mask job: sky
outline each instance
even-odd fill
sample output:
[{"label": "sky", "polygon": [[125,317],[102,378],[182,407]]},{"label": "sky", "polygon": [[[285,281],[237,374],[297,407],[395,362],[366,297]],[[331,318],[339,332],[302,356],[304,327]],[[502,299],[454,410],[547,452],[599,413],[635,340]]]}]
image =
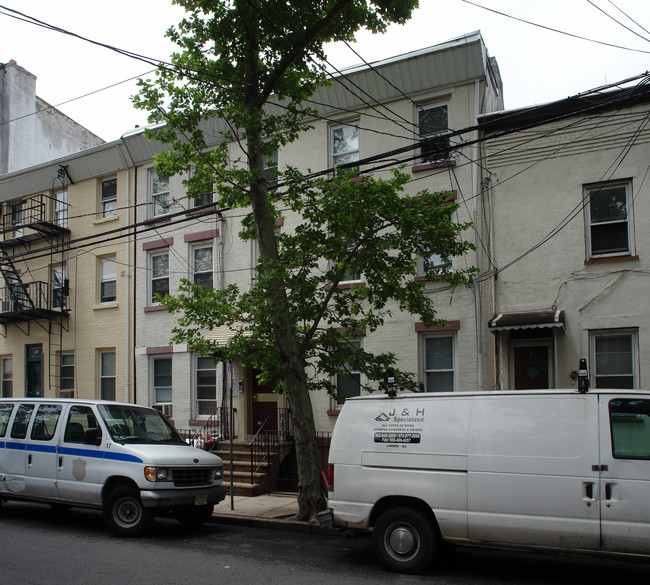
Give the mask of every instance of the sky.
[{"label": "sky", "polygon": [[[365,61],[371,62],[432,46],[473,31],[480,30],[490,56],[496,57],[502,77],[506,110],[549,102],[632,77],[650,70],[650,0],[446,0],[420,0],[420,6],[406,25],[392,25],[384,36],[361,32],[353,48]],[[151,66],[105,48],[13,18],[10,9],[90,39],[158,60],[167,60],[176,47],[165,36],[165,30],[180,21],[184,13],[182,8],[171,4],[171,0],[112,0],[108,3],[80,0],[0,0],[0,64],[13,60],[37,77],[36,94],[108,142],[115,140],[138,125],[146,125],[146,112],[133,109],[130,98],[137,90],[134,78],[150,72]],[[328,47],[328,60],[336,69],[361,64],[361,59],[346,46],[341,44]]]}]

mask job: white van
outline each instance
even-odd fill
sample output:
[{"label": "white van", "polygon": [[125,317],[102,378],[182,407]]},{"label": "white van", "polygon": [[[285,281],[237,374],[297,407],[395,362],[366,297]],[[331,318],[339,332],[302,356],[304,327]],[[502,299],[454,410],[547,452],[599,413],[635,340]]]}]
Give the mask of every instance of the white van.
[{"label": "white van", "polygon": [[50,503],[53,507],[63,510],[71,506],[101,508],[106,525],[119,536],[134,536],[143,533],[150,526],[155,513],[170,511],[181,523],[192,526],[199,525],[211,516],[215,504],[224,499],[225,491],[222,485],[222,461],[218,456],[189,446],[168,421],[156,410],[132,404],[93,400],[16,398],[0,400],[0,500],[30,500]]},{"label": "white van", "polygon": [[386,568],[401,572],[419,572],[431,564],[444,542],[463,545],[650,555],[650,392],[598,390],[583,394],[572,391],[554,391],[412,394],[392,398],[372,395],[346,400],[334,429],[329,455],[330,473],[329,503],[335,526],[356,530],[373,530],[374,551]]}]

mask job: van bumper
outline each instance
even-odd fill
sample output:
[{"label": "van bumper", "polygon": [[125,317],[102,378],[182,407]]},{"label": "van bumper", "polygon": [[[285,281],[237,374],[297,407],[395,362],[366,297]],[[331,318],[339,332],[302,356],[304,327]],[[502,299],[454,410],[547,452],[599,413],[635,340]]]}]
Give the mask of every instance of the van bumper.
[{"label": "van bumper", "polygon": [[370,516],[372,509],[372,505],[365,503],[352,503],[344,501],[340,501],[330,499],[328,503],[333,515],[334,526],[344,528],[363,530],[368,529],[370,521]]},{"label": "van bumper", "polygon": [[143,505],[148,508],[188,507],[196,505],[198,501],[204,500],[203,496],[207,496],[207,505],[215,505],[225,499],[225,488],[222,486],[208,486],[203,488],[163,490],[142,490],[140,494]]}]

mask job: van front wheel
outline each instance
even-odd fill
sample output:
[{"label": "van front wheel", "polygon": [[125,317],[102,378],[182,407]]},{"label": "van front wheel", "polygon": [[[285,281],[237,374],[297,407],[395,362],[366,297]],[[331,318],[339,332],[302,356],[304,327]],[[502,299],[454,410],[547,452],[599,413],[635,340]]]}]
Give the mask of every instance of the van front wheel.
[{"label": "van front wheel", "polygon": [[380,516],[374,527],[373,542],[375,553],[383,565],[388,569],[392,571],[411,574],[423,571],[431,564],[436,554],[438,542],[434,529],[430,521],[414,508],[406,507],[398,507],[387,510]]},{"label": "van front wheel", "polygon": [[119,487],[112,491],[107,497],[104,503],[103,514],[105,523],[110,530],[115,534],[119,536],[129,537],[138,536],[144,533],[150,526],[153,520],[153,513],[143,506],[138,490],[130,487]]}]

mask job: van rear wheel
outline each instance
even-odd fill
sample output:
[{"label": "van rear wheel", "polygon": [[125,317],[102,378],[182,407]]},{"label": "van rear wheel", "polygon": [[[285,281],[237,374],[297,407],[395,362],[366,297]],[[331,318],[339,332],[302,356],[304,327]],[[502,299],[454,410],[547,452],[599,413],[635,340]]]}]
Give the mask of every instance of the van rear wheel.
[{"label": "van rear wheel", "polygon": [[149,528],[153,520],[153,512],[143,506],[138,490],[130,487],[119,487],[112,491],[105,499],[103,513],[105,523],[112,532],[119,536],[132,537],[141,535]]},{"label": "van rear wheel", "polygon": [[438,539],[431,522],[419,511],[410,507],[396,507],[388,510],[380,516],[374,527],[373,542],[375,553],[385,568],[396,572],[412,574],[421,572],[430,566],[438,550]]}]

